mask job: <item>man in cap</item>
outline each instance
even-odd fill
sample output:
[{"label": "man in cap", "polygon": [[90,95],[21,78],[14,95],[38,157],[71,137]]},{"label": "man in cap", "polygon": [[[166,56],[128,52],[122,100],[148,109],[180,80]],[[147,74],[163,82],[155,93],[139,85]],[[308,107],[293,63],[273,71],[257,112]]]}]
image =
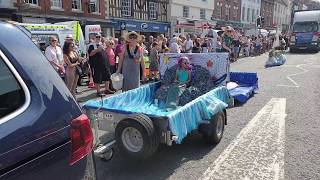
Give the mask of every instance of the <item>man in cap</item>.
[{"label": "man in cap", "polygon": [[95,43],[91,43],[88,48],[89,60],[91,71],[96,88],[97,92],[97,96],[100,96],[101,92],[100,91],[100,84],[105,83],[105,93],[107,94],[111,94],[115,92],[111,90],[110,89],[110,75],[111,77],[109,66],[109,62],[107,59],[106,53],[105,53],[103,44],[101,42],[101,36],[100,34],[96,34],[96,36],[91,38],[93,42],[95,39]]}]

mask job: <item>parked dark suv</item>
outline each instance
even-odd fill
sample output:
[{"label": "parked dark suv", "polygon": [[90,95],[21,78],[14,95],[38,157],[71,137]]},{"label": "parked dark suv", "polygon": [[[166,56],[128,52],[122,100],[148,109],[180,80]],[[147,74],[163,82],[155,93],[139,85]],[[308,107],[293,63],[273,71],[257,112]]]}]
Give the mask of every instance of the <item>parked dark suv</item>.
[{"label": "parked dark suv", "polygon": [[14,25],[3,22],[0,22],[0,179],[25,180],[63,180],[94,179],[93,166],[87,166],[92,159],[91,155],[93,138],[88,117],[83,114],[79,106],[62,80],[49,63],[45,57],[24,31]]}]

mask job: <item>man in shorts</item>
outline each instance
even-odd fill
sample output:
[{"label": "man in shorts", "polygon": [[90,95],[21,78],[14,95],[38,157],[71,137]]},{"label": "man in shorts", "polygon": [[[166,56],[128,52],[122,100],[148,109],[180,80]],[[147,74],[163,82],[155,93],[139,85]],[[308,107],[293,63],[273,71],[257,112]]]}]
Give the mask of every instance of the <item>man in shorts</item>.
[{"label": "man in shorts", "polygon": [[103,44],[101,42],[101,35],[96,33],[96,37],[92,37],[93,43],[90,44],[88,48],[89,59],[89,63],[90,65],[93,78],[97,92],[97,96],[101,95],[100,86],[104,81],[105,85],[105,93],[107,94],[111,94],[115,92],[111,90],[110,89],[110,79],[111,73],[110,75],[109,61],[108,61],[105,53]]}]

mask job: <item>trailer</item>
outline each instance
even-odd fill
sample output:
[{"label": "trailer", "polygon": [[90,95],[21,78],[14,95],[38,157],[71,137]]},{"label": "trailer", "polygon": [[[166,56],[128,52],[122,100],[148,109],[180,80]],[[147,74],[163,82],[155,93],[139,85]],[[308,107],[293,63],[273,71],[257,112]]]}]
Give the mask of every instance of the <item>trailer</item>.
[{"label": "trailer", "polygon": [[[157,150],[160,143],[170,146],[177,144],[183,143],[183,139],[189,134],[194,133],[200,133],[208,144],[218,144],[222,138],[224,130],[227,123],[227,114],[226,109],[230,100],[230,96],[225,84],[228,80],[229,76],[229,58],[227,53],[208,53],[204,54],[167,54],[162,56],[160,60],[160,72],[162,80],[166,71],[176,65],[177,59],[181,56],[188,56],[192,65],[196,65],[204,67],[210,72],[210,77],[207,82],[212,82],[216,85],[206,93],[198,97],[185,105],[170,109],[164,108],[159,103],[156,98],[156,91],[161,87],[161,82],[148,84],[132,90],[106,98],[102,98],[99,100],[91,100],[85,103],[83,107],[91,120],[91,124],[95,136],[94,149],[95,154],[104,159],[110,159],[113,153],[112,148],[116,144],[122,154],[134,159],[145,159],[153,155]],[[197,78],[197,72],[191,72],[195,74],[192,78]]]}]

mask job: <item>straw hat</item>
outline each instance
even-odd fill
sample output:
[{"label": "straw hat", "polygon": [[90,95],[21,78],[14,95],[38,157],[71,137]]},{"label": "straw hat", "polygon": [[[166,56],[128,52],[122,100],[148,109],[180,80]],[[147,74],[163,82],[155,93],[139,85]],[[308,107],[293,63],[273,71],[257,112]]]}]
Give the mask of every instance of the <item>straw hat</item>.
[{"label": "straw hat", "polygon": [[234,30],[231,26],[227,26],[221,29],[224,31],[234,31]]},{"label": "straw hat", "polygon": [[68,34],[65,39],[66,40],[73,40],[73,36],[70,34]]},{"label": "straw hat", "polygon": [[137,42],[140,42],[142,40],[141,35],[140,36],[137,32],[133,31],[128,33],[125,35],[125,40],[127,41],[131,40],[128,38],[132,35],[136,35],[137,37]]}]

